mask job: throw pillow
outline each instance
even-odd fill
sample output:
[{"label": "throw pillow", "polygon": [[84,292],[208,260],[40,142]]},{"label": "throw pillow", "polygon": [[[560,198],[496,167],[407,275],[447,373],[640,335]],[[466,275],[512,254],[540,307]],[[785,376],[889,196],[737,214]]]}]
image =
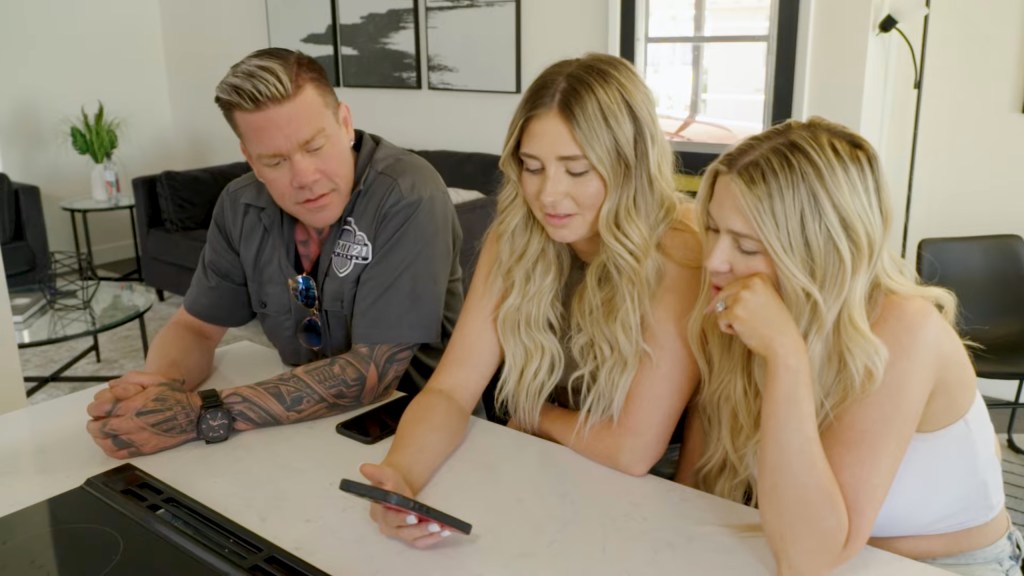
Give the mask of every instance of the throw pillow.
[{"label": "throw pillow", "polygon": [[208,228],[212,218],[212,212],[222,190],[233,180],[249,171],[248,163],[236,163],[186,171],[165,171],[158,176],[157,195],[165,226],[170,232],[176,232]]},{"label": "throw pillow", "polygon": [[449,187],[448,190],[452,203],[456,205],[485,197],[480,191]]},{"label": "throw pillow", "polygon": [[16,223],[16,211],[15,192],[11,181],[6,174],[0,173],[0,244],[5,244],[11,242],[14,238]]}]

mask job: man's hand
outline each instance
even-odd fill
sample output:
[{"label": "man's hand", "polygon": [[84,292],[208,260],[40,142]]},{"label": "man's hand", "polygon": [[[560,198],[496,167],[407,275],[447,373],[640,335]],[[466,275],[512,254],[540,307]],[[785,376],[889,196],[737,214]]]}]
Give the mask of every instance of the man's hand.
[{"label": "man's hand", "polygon": [[197,438],[196,424],[201,403],[197,394],[185,390],[180,380],[171,380],[155,374],[133,372],[109,383],[108,388],[97,393],[87,408],[87,412],[92,419],[87,424],[87,429],[96,444],[109,456],[120,459],[158,452],[174,447]]}]

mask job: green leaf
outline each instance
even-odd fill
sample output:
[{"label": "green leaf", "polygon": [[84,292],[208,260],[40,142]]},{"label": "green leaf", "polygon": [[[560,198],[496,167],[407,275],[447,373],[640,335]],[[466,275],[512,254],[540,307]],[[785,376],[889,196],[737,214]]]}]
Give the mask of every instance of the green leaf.
[{"label": "green leaf", "polygon": [[120,123],[116,118],[107,118],[102,101],[98,101],[97,113],[91,117],[82,106],[81,111],[81,120],[79,124],[72,123],[70,130],[73,149],[80,154],[88,155],[96,164],[111,159],[114,151],[118,147],[119,141],[116,133],[120,128]]},{"label": "green leaf", "polygon": [[83,131],[88,135],[92,133],[92,128],[88,114],[84,111],[84,105],[81,110],[83,121]]},{"label": "green leaf", "polygon": [[86,135],[82,131],[81,129],[73,125],[70,130],[70,133],[73,149],[81,155],[87,155],[89,152],[89,147]]},{"label": "green leaf", "polygon": [[94,137],[96,157],[100,159],[97,163],[107,158],[108,144],[106,133],[102,128],[97,128]]},{"label": "green leaf", "polygon": [[111,138],[110,146],[107,158],[108,159],[112,158],[113,151],[117,149],[119,142],[118,137],[115,131],[110,131],[110,140]]}]

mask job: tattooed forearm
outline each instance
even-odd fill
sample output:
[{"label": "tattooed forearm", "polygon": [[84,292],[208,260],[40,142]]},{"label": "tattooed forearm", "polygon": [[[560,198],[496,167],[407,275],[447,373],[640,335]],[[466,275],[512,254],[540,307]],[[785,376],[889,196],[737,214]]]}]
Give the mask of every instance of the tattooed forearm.
[{"label": "tattooed forearm", "polygon": [[392,392],[406,369],[416,348],[414,344],[391,345],[356,345],[348,353],[305,365],[256,384],[235,389],[224,395],[224,401],[234,415],[236,428],[242,430],[265,426],[310,420],[342,412],[371,403],[387,396]]}]

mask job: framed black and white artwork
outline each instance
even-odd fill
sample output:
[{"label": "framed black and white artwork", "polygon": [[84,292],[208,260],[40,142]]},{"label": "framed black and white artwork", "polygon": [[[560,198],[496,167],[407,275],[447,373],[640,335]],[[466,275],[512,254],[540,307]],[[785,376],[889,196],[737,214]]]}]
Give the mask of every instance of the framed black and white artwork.
[{"label": "framed black and white artwork", "polygon": [[338,86],[338,62],[337,43],[334,32],[334,0],[266,0],[269,46],[298,50],[314,58],[325,70],[333,86]]},{"label": "framed black and white artwork", "polygon": [[429,89],[516,93],[520,92],[520,13],[519,0],[426,0],[426,32],[428,83]]},{"label": "framed black and white artwork", "polygon": [[402,88],[420,89],[418,9],[417,0],[337,0],[338,37],[340,52],[342,85],[346,87]]}]

